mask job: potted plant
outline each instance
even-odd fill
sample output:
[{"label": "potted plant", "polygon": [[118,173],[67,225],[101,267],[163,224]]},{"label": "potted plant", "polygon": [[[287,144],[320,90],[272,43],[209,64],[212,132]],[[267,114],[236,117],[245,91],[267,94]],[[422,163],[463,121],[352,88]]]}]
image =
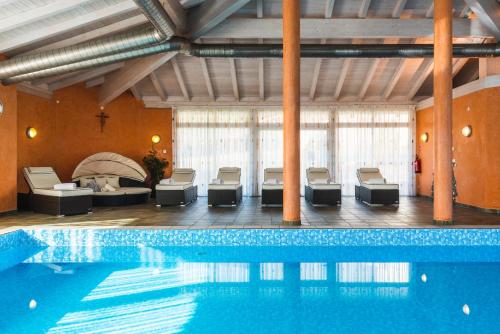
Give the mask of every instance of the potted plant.
[{"label": "potted plant", "polygon": [[164,173],[169,164],[167,160],[163,158],[158,157],[156,150],[153,149],[143,158],[143,162],[150,176],[151,188],[153,190],[152,194],[154,195],[155,191],[155,187],[160,181],[160,180],[164,178]]}]

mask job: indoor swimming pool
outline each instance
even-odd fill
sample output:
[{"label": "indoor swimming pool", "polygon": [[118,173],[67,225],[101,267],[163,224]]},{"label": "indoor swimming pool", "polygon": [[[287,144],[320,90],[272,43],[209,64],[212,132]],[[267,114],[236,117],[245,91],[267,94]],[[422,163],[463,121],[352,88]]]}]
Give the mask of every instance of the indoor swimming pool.
[{"label": "indoor swimming pool", "polygon": [[500,326],[500,231],[493,229],[373,229],[342,230],[322,229],[294,230],[282,229],[243,230],[89,229],[26,229],[0,235],[0,332],[4,334],[17,333],[370,333],[497,333]]}]

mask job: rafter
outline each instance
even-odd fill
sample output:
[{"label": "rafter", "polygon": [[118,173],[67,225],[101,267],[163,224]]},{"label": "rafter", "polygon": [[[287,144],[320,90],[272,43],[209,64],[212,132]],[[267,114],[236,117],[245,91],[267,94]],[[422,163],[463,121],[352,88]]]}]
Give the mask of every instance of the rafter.
[{"label": "rafter", "polygon": [[210,74],[208,67],[206,58],[200,58],[199,57],[202,68],[203,75],[205,80],[205,82],[207,89],[209,95],[212,100],[215,100],[215,95],[213,86]]},{"label": "rafter", "polygon": [[19,27],[45,18],[52,15],[56,15],[63,12],[75,7],[88,0],[75,0],[71,1],[63,0],[58,0],[43,6],[38,6],[30,10],[21,13],[17,15],[11,15],[1,20],[0,21],[0,33],[6,31],[15,29]]},{"label": "rafter", "polygon": [[265,77],[264,70],[265,66],[264,61],[266,61],[262,58],[260,58],[259,61],[259,97],[261,101],[264,101],[266,97],[265,94]]},{"label": "rafter", "polygon": [[150,74],[152,72],[174,57],[178,53],[174,52],[169,52],[171,53],[160,54],[132,60],[126,62],[126,65],[121,69],[106,76],[106,80],[100,89],[99,100],[100,105],[102,106],[110,102]]},{"label": "rafter", "polygon": [[158,77],[155,72],[156,71],[154,71],[149,74],[149,77],[159,97],[164,101],[167,99],[167,95],[165,90],[162,85]]},{"label": "rafter", "polygon": [[461,70],[465,65],[469,59],[467,58],[459,58],[455,60],[452,69],[452,74],[454,78]]},{"label": "rafter", "polygon": [[[343,18],[325,19],[302,18],[301,23],[301,39],[326,39],[334,37],[339,39],[366,38],[428,38],[434,34],[434,25],[433,20],[420,18],[399,20],[379,18],[353,19]],[[268,39],[282,39],[282,19],[276,18],[265,18],[261,19],[236,17],[238,18],[229,18],[213,29],[205,34],[203,38],[232,39],[240,38],[249,39],[263,38]],[[492,33],[465,18],[454,18],[453,23],[453,29],[454,37],[493,37]]]},{"label": "rafter", "polygon": [[256,3],[256,10],[257,18],[263,18],[264,14],[264,9],[263,0],[257,0]]},{"label": "rafter", "polygon": [[28,94],[37,96],[41,97],[45,99],[51,99],[52,97],[52,92],[47,89],[46,87],[42,87],[34,86],[28,83],[24,82],[16,85],[17,92],[18,91],[20,91]]},{"label": "rafter", "polygon": [[161,0],[161,3],[170,18],[176,27],[177,33],[181,35],[185,33],[186,29],[187,21],[187,17],[186,12],[179,0]]},{"label": "rafter", "polygon": [[233,90],[234,98],[238,101],[240,100],[240,96],[238,84],[236,67],[235,60],[234,58],[229,58],[229,62],[230,68],[231,78]]},{"label": "rafter", "polygon": [[65,20],[54,24],[48,24],[30,32],[31,33],[21,33],[14,37],[2,42],[0,46],[0,52],[5,52],[32,43],[58,35],[70,30],[100,21],[104,18],[111,16],[121,15],[137,9],[137,7],[133,1],[124,1],[113,5],[102,8],[98,10],[83,14],[69,20]]},{"label": "rafter", "polygon": [[434,15],[434,1],[431,1],[431,3],[426,11],[425,16],[427,18],[432,18]]},{"label": "rafter", "polygon": [[139,101],[143,98],[142,97],[138,89],[137,90],[137,85],[136,87],[135,85],[131,87],[130,90],[132,93],[135,99]]},{"label": "rafter", "polygon": [[380,63],[381,59],[379,58],[372,61],[372,64],[369,70],[364,79],[364,82],[358,96],[359,100],[363,100],[369,87],[378,67]]},{"label": "rafter", "polygon": [[313,73],[313,76],[310,88],[309,97],[310,100],[314,100],[316,93],[317,86],[320,73],[320,71],[322,63],[322,59],[317,59],[316,62]]},{"label": "rafter", "polygon": [[105,81],[105,77],[104,76],[100,76],[86,81],[85,86],[86,88],[90,88],[102,85]]},{"label": "rafter", "polygon": [[342,65],[342,69],[338,79],[336,89],[334,95],[334,100],[338,100],[340,96],[344,83],[350,68],[352,61],[351,57],[347,59],[345,59]]},{"label": "rafter", "polygon": [[432,72],[434,67],[434,61],[432,60],[427,60],[427,63],[422,65],[423,69],[420,74],[414,76],[412,79],[413,84],[407,96],[407,100],[413,100],[413,99],[425,81]]},{"label": "rafter", "polygon": [[199,38],[218,25],[227,18],[233,14],[249,2],[251,0],[207,0],[198,7],[192,10],[189,16],[189,24],[191,28],[189,35],[193,39]]},{"label": "rafter", "polygon": [[83,82],[96,77],[102,76],[108,73],[112,72],[121,68],[125,65],[122,61],[121,63],[118,63],[105,66],[96,69],[83,72],[73,76],[71,76],[65,79],[54,82],[48,84],[49,90],[53,91],[67,87],[78,83]]},{"label": "rafter", "polygon": [[475,13],[482,24],[490,30],[495,36],[497,40],[500,40],[500,5],[498,1],[490,0],[464,0],[469,6],[471,10]]},{"label": "rafter", "polygon": [[387,100],[391,95],[404,70],[406,66],[406,60],[402,59],[393,75],[389,81],[384,91],[383,96],[384,100]]},{"label": "rafter", "polygon": [[183,95],[185,100],[190,100],[190,96],[185,83],[184,77],[178,63],[176,58],[173,58],[171,61],[178,83]]},{"label": "rafter", "polygon": [[362,0],[361,8],[359,9],[358,16],[360,18],[364,18],[367,16],[368,10],[370,6],[371,0]]},{"label": "rafter", "polygon": [[63,39],[53,43],[46,44],[36,49],[30,50],[22,54],[23,55],[35,53],[50,50],[64,47],[76,44],[87,41],[107,35],[122,31],[127,28],[131,28],[143,23],[147,22],[146,16],[139,14],[117,22],[116,22],[88,32],[80,34],[71,38]]},{"label": "rafter", "polygon": [[392,13],[392,17],[395,18],[399,18],[401,15],[406,5],[407,1],[408,0],[398,0]]},{"label": "rafter", "polygon": [[332,18],[333,14],[333,12],[335,4],[335,0],[326,0],[325,8],[325,12],[324,17],[327,18]]}]

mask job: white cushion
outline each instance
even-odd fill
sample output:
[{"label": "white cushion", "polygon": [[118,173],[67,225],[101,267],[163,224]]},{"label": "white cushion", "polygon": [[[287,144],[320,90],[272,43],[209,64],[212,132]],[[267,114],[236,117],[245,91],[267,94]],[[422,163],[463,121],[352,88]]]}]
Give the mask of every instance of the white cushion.
[{"label": "white cushion", "polygon": [[270,184],[264,183],[262,186],[262,190],[283,190],[283,184]]},{"label": "white cushion", "polygon": [[361,186],[371,190],[376,190],[393,189],[399,189],[399,185],[397,184],[370,184],[363,183]]},{"label": "white cushion", "polygon": [[385,179],[381,178],[372,178],[374,179],[369,179],[364,182],[364,184],[386,184]]},{"label": "white cushion", "polygon": [[181,182],[193,183],[195,178],[196,173],[193,169],[187,168],[175,168],[172,173],[171,178],[171,179],[175,181],[176,183]]},{"label": "white cushion", "polygon": [[107,184],[108,184],[114,188],[120,188],[119,179],[121,179],[117,176],[107,176],[106,178]]},{"label": "white cushion", "polygon": [[283,182],[283,168],[266,168],[264,171],[264,183],[268,183],[270,182],[266,182],[271,179],[275,179],[279,181],[277,182]]},{"label": "white cushion", "polygon": [[158,191],[163,191],[180,190],[184,190],[189,188],[192,187],[192,183],[178,183],[174,184],[170,184],[168,185],[164,184],[160,184],[156,185],[155,189]]},{"label": "white cushion", "polygon": [[34,194],[47,196],[60,197],[64,197],[85,196],[89,196],[93,195],[93,191],[91,189],[85,188],[78,188],[75,190],[65,190],[43,189],[34,189],[33,192]]},{"label": "white cushion", "polygon": [[56,184],[60,184],[61,182],[54,171],[51,167],[28,167],[23,169],[24,175],[32,191],[39,188],[42,189],[47,189],[52,188]]},{"label": "white cushion", "polygon": [[97,177],[95,177],[96,182],[99,187],[99,188],[103,189],[106,186],[107,182],[107,177],[103,176],[99,177],[98,175]]},{"label": "white cushion", "polygon": [[125,195],[125,192],[120,189],[121,190],[119,190],[112,192],[106,191],[108,192],[94,192],[93,195],[96,196],[120,196]]},{"label": "white cushion", "polygon": [[123,187],[118,190],[122,192],[123,192],[127,195],[140,194],[144,194],[152,192],[150,188],[136,187]]},{"label": "white cushion", "polygon": [[208,187],[209,190],[236,190],[242,186],[238,184],[209,184]]},{"label": "white cushion", "polygon": [[311,180],[310,184],[329,184],[329,179],[316,179],[312,181]]},{"label": "white cushion", "polygon": [[63,183],[59,184],[55,184],[53,187],[54,190],[76,190],[77,186],[76,187],[76,183]]},{"label": "white cushion", "polygon": [[214,185],[220,185],[224,183],[225,182],[221,179],[212,179],[211,184]]},{"label": "white cushion", "polygon": [[223,167],[218,170],[217,180],[218,179],[219,179],[223,181],[222,183],[227,184],[240,184],[241,173],[241,169],[237,167]]},{"label": "white cushion", "polygon": [[377,168],[361,168],[356,171],[356,172],[358,179],[360,183],[366,183],[368,180],[373,179],[383,179],[383,177],[380,172],[381,171]]},{"label": "white cushion", "polygon": [[175,184],[175,180],[174,180],[170,178],[166,179],[164,179],[160,180],[159,184],[164,185],[168,185]]},{"label": "white cushion", "polygon": [[332,190],[341,189],[341,185],[339,184],[310,184],[309,187],[310,187],[314,190]]}]

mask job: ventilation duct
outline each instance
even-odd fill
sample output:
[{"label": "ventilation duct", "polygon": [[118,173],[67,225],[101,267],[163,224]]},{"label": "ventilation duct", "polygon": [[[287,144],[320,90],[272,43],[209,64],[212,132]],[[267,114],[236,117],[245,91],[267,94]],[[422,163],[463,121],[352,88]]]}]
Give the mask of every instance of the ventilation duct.
[{"label": "ventilation duct", "polygon": [[[179,52],[189,55],[199,57],[260,58],[282,58],[282,44],[192,44],[183,39],[174,39],[168,42],[141,49],[133,50],[43,70],[16,76],[3,80],[2,84],[9,84],[43,78],[80,70],[88,69],[145,56],[167,52]],[[301,48],[301,56],[305,58],[424,58],[433,57],[433,45],[429,44],[389,45],[391,44],[361,45],[317,44],[303,44]],[[454,58],[483,57],[493,57],[500,56],[500,44],[457,44],[453,46],[453,54]]]},{"label": "ventilation duct", "polygon": [[161,5],[157,0],[134,0],[141,9],[145,16],[150,20],[154,27],[143,27],[129,31],[101,38],[67,47],[24,56],[15,57],[0,63],[0,80],[28,73],[80,62],[127,51],[142,48],[166,41],[174,35],[174,26],[167,14]]}]

